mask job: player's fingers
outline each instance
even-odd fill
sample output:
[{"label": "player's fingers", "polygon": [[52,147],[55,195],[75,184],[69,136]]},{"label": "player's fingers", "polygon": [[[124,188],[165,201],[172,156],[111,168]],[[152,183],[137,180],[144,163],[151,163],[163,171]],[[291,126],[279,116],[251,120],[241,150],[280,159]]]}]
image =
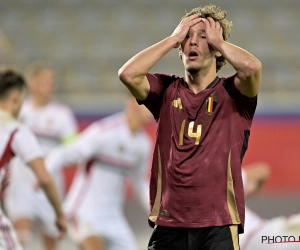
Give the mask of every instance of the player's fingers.
[{"label": "player's fingers", "polygon": [[66,231],[60,231],[57,236],[57,239],[60,240],[66,236]]},{"label": "player's fingers", "polygon": [[61,238],[66,234],[67,230],[67,226],[66,222],[64,218],[59,218],[58,220],[57,218],[56,224],[57,228],[59,232],[59,233],[58,237]]},{"label": "player's fingers", "polygon": [[187,22],[187,23],[195,19],[199,19],[199,17],[200,19],[199,14],[194,14],[190,16],[183,19],[182,20],[183,22]]},{"label": "player's fingers", "polygon": [[221,26],[219,22],[216,22],[216,26],[215,26],[217,30],[220,30],[221,28]]},{"label": "player's fingers", "polygon": [[56,236],[57,240],[61,240],[63,238],[64,234],[60,232],[57,236],[57,238]]},{"label": "player's fingers", "polygon": [[207,27],[211,27],[210,22],[205,18],[201,18],[201,20]]},{"label": "player's fingers", "polygon": [[188,17],[188,19],[192,19],[190,20],[197,18],[201,18],[197,12],[196,14],[194,14]]},{"label": "player's fingers", "polygon": [[199,18],[194,19],[187,23],[190,27],[200,22],[201,22],[201,18],[197,17]]},{"label": "player's fingers", "polygon": [[179,25],[183,23],[185,19],[182,19],[179,23]]},{"label": "player's fingers", "polygon": [[59,225],[58,227],[59,233],[57,237],[58,239],[62,239],[66,234],[67,231],[65,226]]},{"label": "player's fingers", "polygon": [[210,24],[210,27],[214,28],[215,26],[216,28],[216,23],[213,18],[209,17],[207,19]]}]

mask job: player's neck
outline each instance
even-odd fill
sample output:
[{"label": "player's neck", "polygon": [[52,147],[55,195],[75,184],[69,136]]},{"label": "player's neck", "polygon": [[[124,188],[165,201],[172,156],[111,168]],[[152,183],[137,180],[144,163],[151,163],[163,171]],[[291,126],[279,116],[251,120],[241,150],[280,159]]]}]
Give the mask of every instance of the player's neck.
[{"label": "player's neck", "polygon": [[191,74],[187,72],[185,72],[185,78],[188,84],[190,89],[196,94],[203,90],[215,79],[217,75],[215,69],[204,72],[206,71],[202,70],[201,70],[195,74]]},{"label": "player's neck", "polygon": [[50,100],[47,98],[42,97],[37,95],[31,95],[31,100],[34,106],[37,107],[42,107],[46,106],[49,102]]}]

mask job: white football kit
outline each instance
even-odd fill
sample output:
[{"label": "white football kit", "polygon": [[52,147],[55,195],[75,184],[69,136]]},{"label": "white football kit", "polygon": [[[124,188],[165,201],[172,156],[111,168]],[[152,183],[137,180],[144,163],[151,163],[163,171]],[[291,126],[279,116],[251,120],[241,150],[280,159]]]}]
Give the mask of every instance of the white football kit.
[{"label": "white football kit", "polygon": [[[283,216],[275,217],[271,219],[264,219],[251,210],[246,206],[245,217],[245,222],[244,233],[239,235],[239,242],[241,250],[296,250],[300,249],[300,214],[295,214],[291,216],[287,217]],[[244,171],[242,171],[243,181],[245,187],[247,182],[247,178]],[[284,243],[279,241],[292,241],[295,240],[298,242],[288,242]]]},{"label": "white football kit", "polygon": [[[255,249],[260,250],[296,250],[300,249],[300,244],[299,240],[300,234],[300,214],[295,214],[291,216],[287,217],[283,216],[275,217],[271,219],[264,219],[260,217],[248,208],[246,208],[245,225],[245,233],[240,235],[239,239],[241,250],[251,250]],[[295,242],[284,242],[286,241],[297,241]]]},{"label": "white football kit", "polygon": [[[41,222],[44,232],[51,237],[55,237],[58,233],[55,224],[55,213],[46,196],[41,189],[36,189],[37,180],[31,169],[28,168],[22,159],[17,157],[11,161],[10,172],[10,184],[6,191],[6,196],[5,205],[9,218],[13,221],[22,218],[29,218],[34,221],[37,220]],[[77,134],[77,123],[71,110],[67,107],[61,104],[54,102],[50,102],[43,107],[35,107],[29,98],[23,104],[19,116],[19,120],[30,128],[37,138],[45,155],[53,148],[68,138]],[[56,182],[60,195],[63,196],[63,181],[62,174],[60,173],[53,177]]]},{"label": "white football kit", "polygon": [[[21,124],[13,118],[10,114],[0,110],[0,172],[1,178],[7,169],[9,160],[14,156],[18,156],[26,163],[40,157],[43,157],[43,153],[35,137],[29,128]],[[22,249],[17,240],[12,224],[0,208],[0,250],[18,250]],[[15,204],[15,206],[19,206],[19,204]]]},{"label": "white football kit", "polygon": [[148,197],[149,187],[147,173],[151,151],[151,141],[147,134],[143,131],[135,132],[131,132],[128,126],[127,118],[124,113],[117,113],[94,123],[81,133],[74,144],[58,147],[51,152],[46,159],[50,172],[59,171],[62,166],[80,162],[78,169],[64,203],[64,208],[69,220],[69,231],[72,239],[79,243],[86,238],[90,236],[98,236],[105,240],[105,243],[108,250],[136,250],[137,246],[133,233],[124,215],[123,207],[125,198],[125,187],[124,183],[127,177],[131,177],[135,193],[142,203],[142,205],[148,213],[149,209]]}]

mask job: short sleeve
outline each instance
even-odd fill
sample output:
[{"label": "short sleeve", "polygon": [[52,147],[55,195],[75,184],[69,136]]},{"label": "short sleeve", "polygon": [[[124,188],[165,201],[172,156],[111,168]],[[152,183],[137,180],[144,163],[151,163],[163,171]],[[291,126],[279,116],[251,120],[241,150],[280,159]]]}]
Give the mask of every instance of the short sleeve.
[{"label": "short sleeve", "polygon": [[27,163],[37,158],[44,157],[42,150],[35,136],[32,132],[28,127],[22,126],[23,127],[19,128],[14,137],[11,145],[12,149],[13,152],[18,156],[26,163]]},{"label": "short sleeve", "polygon": [[231,97],[235,102],[237,106],[237,108],[240,114],[244,117],[248,119],[252,119],[254,115],[256,109],[257,103],[257,96],[250,98],[242,94],[236,87],[234,83],[234,82],[234,81],[236,74],[232,76],[224,79],[224,86],[226,90]]},{"label": "short sleeve", "polygon": [[149,82],[150,86],[150,90],[147,97],[144,101],[138,101],[139,104],[144,104],[154,116],[155,120],[158,120],[161,106],[162,104],[164,94],[166,90],[169,86],[174,80],[174,76],[165,74],[157,73],[153,73],[155,74],[148,73],[146,76]]}]

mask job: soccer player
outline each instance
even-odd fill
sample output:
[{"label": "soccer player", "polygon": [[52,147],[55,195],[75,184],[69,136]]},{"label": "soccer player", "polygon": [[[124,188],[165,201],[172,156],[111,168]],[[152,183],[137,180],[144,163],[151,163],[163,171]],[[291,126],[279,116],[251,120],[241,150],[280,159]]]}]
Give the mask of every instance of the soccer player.
[{"label": "soccer player", "polygon": [[[43,157],[43,153],[35,137],[29,128],[24,125],[21,125],[16,119],[25,95],[25,81],[20,74],[13,70],[7,69],[0,70],[0,157],[0,173],[1,177],[5,174],[8,164],[8,163],[13,156],[18,156],[25,162],[26,162],[36,176],[38,183],[45,193],[55,211],[55,215],[56,227],[61,233],[65,233],[66,228],[64,216],[61,208],[59,196],[56,187],[52,178],[48,173],[44,165]],[[13,250],[18,250],[22,249],[18,242],[17,237],[10,222],[1,209],[0,212],[0,249]],[[13,205],[17,207],[21,205],[17,203]],[[25,181],[26,176],[20,181]]]},{"label": "soccer player", "polygon": [[[66,143],[74,139],[77,132],[77,124],[74,116],[71,110],[65,105],[52,100],[52,96],[54,87],[55,75],[52,65],[47,62],[39,61],[29,64],[25,72],[29,91],[29,96],[23,104],[19,116],[19,120],[27,125],[33,132],[36,136],[40,144],[45,155],[54,147],[61,143]],[[5,204],[8,215],[14,224],[20,241],[25,249],[32,249],[31,241],[34,224],[38,228],[41,233],[46,249],[51,250],[55,248],[57,231],[55,225],[55,214],[43,192],[36,187],[36,178],[20,157],[11,162],[10,184],[6,191],[6,197]],[[62,198],[63,190],[63,181],[62,174],[60,173],[53,177],[58,187],[59,194]]]},{"label": "soccer player", "polygon": [[149,213],[149,196],[147,172],[150,161],[151,149],[151,142],[143,127],[152,117],[151,113],[144,107],[137,104],[131,95],[126,102],[126,107],[124,111],[102,119],[93,123],[79,135],[75,143],[58,147],[49,154],[46,161],[51,173],[59,172],[62,167],[77,163],[81,163],[72,183],[64,203],[64,208],[68,219],[71,238],[79,245],[82,250],[137,250],[134,236],[123,213],[123,206],[125,198],[124,181],[130,176],[135,192],[146,212]]},{"label": "soccer player", "polygon": [[[263,249],[266,250],[270,249],[279,250],[283,249],[286,250],[295,250],[299,249],[299,242],[289,242],[277,244],[269,244],[277,241],[272,241],[276,236],[278,241],[292,241],[294,240],[299,241],[300,229],[300,213],[289,216],[280,216],[269,219],[263,218],[246,206],[245,219],[245,232],[240,237],[240,242],[241,250]],[[264,162],[257,162],[244,167],[242,171],[243,181],[246,198],[258,193],[263,185],[268,179],[270,175],[270,166]],[[267,237],[269,237],[269,242]]]},{"label": "soccer player", "polygon": [[[118,72],[120,79],[141,104],[146,105],[158,122],[158,127],[150,183],[150,196],[151,210],[148,221],[152,227],[156,226],[150,240],[148,250],[195,249],[216,250],[239,249],[238,234],[243,232],[244,220],[244,197],[241,173],[241,163],[247,148],[252,120],[256,109],[257,97],[261,79],[261,62],[247,51],[227,41],[229,36],[231,24],[225,17],[225,12],[211,5],[193,9],[187,13],[170,36],[138,53],[123,65]],[[150,69],[167,53],[174,48],[179,48],[179,53],[185,72],[185,77],[155,73],[149,73]],[[227,60],[236,71],[234,75],[223,79],[216,75]]]}]

